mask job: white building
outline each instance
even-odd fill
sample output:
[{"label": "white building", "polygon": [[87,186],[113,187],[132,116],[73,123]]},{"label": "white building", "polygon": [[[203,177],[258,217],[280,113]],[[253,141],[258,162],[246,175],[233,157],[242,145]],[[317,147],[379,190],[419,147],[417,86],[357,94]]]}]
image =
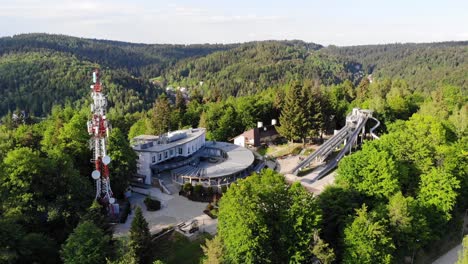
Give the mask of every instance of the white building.
[{"label": "white building", "polygon": [[158,172],[183,166],[190,163],[195,156],[194,156],[205,144],[206,128],[198,128],[196,129],[180,130],[168,133],[160,137],[151,135],[142,135],[135,137],[132,141],[133,148],[138,155],[137,173],[143,180],[145,184],[151,184],[153,174]]}]

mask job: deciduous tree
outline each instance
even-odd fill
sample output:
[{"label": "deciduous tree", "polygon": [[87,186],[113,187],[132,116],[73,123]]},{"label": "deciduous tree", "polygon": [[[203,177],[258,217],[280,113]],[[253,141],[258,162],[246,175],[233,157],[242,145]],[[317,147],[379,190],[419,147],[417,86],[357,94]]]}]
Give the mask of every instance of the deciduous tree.
[{"label": "deciduous tree", "polygon": [[99,228],[91,222],[86,221],[79,224],[68,238],[62,248],[61,255],[65,264],[72,264],[79,263],[88,264],[104,263],[108,252],[109,240],[110,238]]},{"label": "deciduous tree", "polygon": [[311,246],[314,242],[314,232],[318,227],[320,216],[314,198],[298,183],[290,187],[285,182],[282,176],[270,170],[265,170],[259,175],[255,175],[230,186],[220,202],[218,233],[225,249],[224,259],[228,262],[237,263],[281,263],[290,261],[303,262],[312,258]]},{"label": "deciduous tree", "polygon": [[118,128],[114,128],[111,133],[108,140],[108,154],[111,158],[111,162],[109,166],[110,171],[111,175],[111,184],[112,190],[115,196],[119,198],[123,197],[123,194],[127,187],[132,176],[136,174],[137,168],[137,159],[138,157],[135,152],[130,145],[129,142],[124,135]]},{"label": "deciduous tree", "polygon": [[395,247],[390,236],[389,236],[386,224],[375,212],[367,212],[367,206],[363,205],[361,209],[356,209],[356,219],[346,227],[344,231],[344,242],[345,248],[344,252],[343,263],[347,263],[352,264],[356,263],[369,264],[377,263],[388,264],[392,263],[392,254],[395,249]]},{"label": "deciduous tree", "polygon": [[392,157],[388,152],[379,150],[375,148],[374,144],[365,144],[362,150],[344,158],[341,161],[338,168],[337,181],[340,184],[354,189],[367,195],[381,197],[389,197],[400,189],[399,181],[400,173],[397,168],[398,164],[394,161]]}]

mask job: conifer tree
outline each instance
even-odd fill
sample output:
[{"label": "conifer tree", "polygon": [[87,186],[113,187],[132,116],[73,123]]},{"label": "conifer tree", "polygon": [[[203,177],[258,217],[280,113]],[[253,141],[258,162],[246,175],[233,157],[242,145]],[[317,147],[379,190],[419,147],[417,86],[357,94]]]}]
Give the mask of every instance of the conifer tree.
[{"label": "conifer tree", "polygon": [[135,216],[132,222],[130,230],[130,245],[131,249],[135,252],[136,257],[139,259],[139,263],[147,263],[151,254],[149,252],[151,244],[151,235],[148,227],[148,223],[143,216],[140,206],[135,211]]},{"label": "conifer tree", "polygon": [[305,106],[303,105],[304,99],[303,101],[302,89],[299,83],[295,82],[286,93],[286,97],[282,107],[282,109],[279,120],[281,125],[278,129],[279,133],[290,141],[302,139],[304,143],[308,128],[307,130],[308,125],[305,112]]},{"label": "conifer tree", "polygon": [[175,100],[175,109],[179,110],[181,115],[184,115],[186,111],[186,104],[185,99],[181,91],[179,90],[177,90]]},{"label": "conifer tree", "polygon": [[153,110],[152,118],[151,118],[154,134],[159,135],[161,135],[165,133],[170,129],[171,113],[171,109],[169,101],[166,95],[162,94],[156,101],[154,105]]},{"label": "conifer tree", "polygon": [[201,247],[205,255],[205,257],[203,260],[203,264],[218,264],[223,263],[224,260],[223,255],[223,244],[222,244],[220,236],[215,236],[214,238],[210,240],[206,239],[205,245],[201,245]]}]

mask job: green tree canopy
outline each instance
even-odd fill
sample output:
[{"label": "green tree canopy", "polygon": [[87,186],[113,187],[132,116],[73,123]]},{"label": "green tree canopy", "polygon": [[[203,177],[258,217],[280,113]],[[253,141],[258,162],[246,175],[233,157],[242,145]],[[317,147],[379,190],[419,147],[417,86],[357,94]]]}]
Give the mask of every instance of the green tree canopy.
[{"label": "green tree canopy", "polygon": [[161,135],[168,132],[172,128],[170,127],[171,121],[170,119],[171,115],[171,106],[167,97],[164,93],[156,100],[152,112],[151,122],[153,129],[153,133],[156,135]]},{"label": "green tree canopy", "polygon": [[374,144],[365,144],[362,150],[345,157],[340,163],[338,169],[337,180],[338,184],[352,188],[369,196],[388,197],[398,191],[400,187],[398,179],[400,177],[400,172],[398,169],[398,163],[396,163],[388,152],[379,150],[375,148]]},{"label": "green tree canopy", "polygon": [[124,192],[128,186],[131,178],[136,173],[137,169],[137,159],[138,157],[123,133],[118,128],[114,128],[110,134],[108,141],[108,154],[112,160],[109,166],[112,190],[115,196],[122,199]]},{"label": "green tree canopy", "polygon": [[463,240],[462,246],[462,250],[459,254],[459,256],[458,260],[456,264],[468,264],[468,236],[465,236]]},{"label": "green tree canopy", "polygon": [[386,224],[375,212],[367,212],[367,206],[364,204],[361,209],[356,209],[356,219],[346,227],[344,231],[344,242],[345,248],[344,252],[343,263],[348,263],[352,264],[357,263],[367,264],[380,263],[384,263],[388,264],[392,263],[392,254],[395,249],[395,247],[390,236],[389,236]]},{"label": "green tree canopy", "polygon": [[140,263],[147,263],[151,254],[150,250],[151,242],[151,237],[147,222],[143,216],[142,212],[140,207],[137,207],[135,211],[135,215],[132,221],[130,231],[130,247],[133,251],[138,259]]},{"label": "green tree canopy", "polygon": [[314,199],[299,183],[289,186],[285,183],[282,176],[270,170],[265,170],[260,174],[255,174],[230,186],[220,203],[218,233],[224,245],[225,253],[224,257],[226,261],[234,263],[279,263],[291,261],[300,262],[311,259],[312,255],[311,248],[313,241],[314,232],[318,227],[320,216]]},{"label": "green tree canopy", "polygon": [[405,248],[407,253],[429,242],[432,238],[426,217],[422,212],[417,200],[410,196],[405,197],[399,192],[391,197],[387,206],[389,225],[391,229],[391,233],[394,241],[397,248]]},{"label": "green tree canopy", "polygon": [[418,199],[422,205],[430,208],[434,207],[437,212],[445,214],[445,219],[450,221],[451,215],[451,211],[455,206],[457,195],[458,195],[457,190],[460,186],[460,182],[451,174],[439,168],[433,168],[429,173],[421,175],[420,190],[419,189]]},{"label": "green tree canopy", "polygon": [[203,252],[205,256],[203,260],[203,264],[221,264],[225,261],[223,256],[224,252],[223,245],[221,241],[220,236],[216,236],[210,240],[206,238],[205,245],[201,245]]},{"label": "green tree canopy", "polygon": [[77,263],[88,264],[105,263],[106,257],[108,253],[109,242],[110,238],[99,228],[91,222],[87,221],[84,221],[77,226],[73,232],[67,239],[62,248],[61,255],[65,264],[73,264]]},{"label": "green tree canopy", "polygon": [[294,82],[287,91],[285,99],[279,119],[280,125],[281,125],[278,129],[279,133],[290,141],[301,139],[304,141],[306,136],[308,135],[309,120],[307,120],[306,107],[302,92],[302,88],[298,82]]}]

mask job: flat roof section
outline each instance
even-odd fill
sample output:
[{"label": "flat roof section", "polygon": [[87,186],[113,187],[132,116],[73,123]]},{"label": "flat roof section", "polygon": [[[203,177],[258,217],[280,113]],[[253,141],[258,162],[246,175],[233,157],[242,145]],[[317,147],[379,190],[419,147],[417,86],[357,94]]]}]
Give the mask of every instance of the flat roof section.
[{"label": "flat roof section", "polygon": [[137,140],[152,141],[158,140],[159,137],[154,135],[141,135],[134,137],[133,140]]},{"label": "flat roof section", "polygon": [[[133,149],[137,151],[144,152],[161,152],[166,150],[191,141],[197,138],[207,131],[206,130],[205,128],[198,128],[194,129],[190,129],[173,131],[172,133],[179,132],[185,132],[188,136],[184,138],[176,141],[167,143],[165,144],[158,144],[154,142],[152,147],[145,148],[143,149],[141,148],[142,144],[137,145],[133,146]],[[135,136],[134,140],[151,138],[152,140],[153,137],[157,138],[153,140],[156,140],[160,137],[155,136],[147,135],[141,135],[136,137]]]}]

